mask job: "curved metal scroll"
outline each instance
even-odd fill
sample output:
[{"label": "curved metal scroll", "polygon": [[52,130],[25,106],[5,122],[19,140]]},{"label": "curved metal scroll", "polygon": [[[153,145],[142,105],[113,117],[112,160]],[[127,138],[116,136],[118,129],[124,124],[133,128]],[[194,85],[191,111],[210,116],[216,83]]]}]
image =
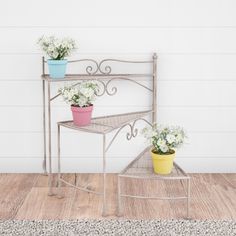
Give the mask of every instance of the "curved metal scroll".
[{"label": "curved metal scroll", "polygon": [[107,62],[113,62],[128,63],[134,64],[139,63],[153,63],[153,61],[131,61],[127,60],[111,59],[105,59],[101,61],[98,66],[98,69],[102,74],[107,75],[111,74],[112,70],[112,67],[109,65],[102,65],[105,64]]},{"label": "curved metal scroll", "polygon": [[131,140],[131,139],[136,137],[138,133],[138,129],[136,128],[135,127],[136,123],[141,120],[147,123],[148,125],[153,126],[150,122],[143,118],[139,118],[135,120],[134,120],[132,124],[128,123],[129,124],[125,124],[119,128],[115,135],[114,135],[112,139],[108,145],[105,151],[107,152],[114,141],[115,139],[121,131],[123,129],[126,127],[129,127],[130,129],[130,131],[126,133],[126,138],[128,141]]},{"label": "curved metal scroll", "polygon": [[98,96],[102,96],[106,93],[107,95],[112,96],[116,94],[118,90],[117,87],[113,86],[114,87],[109,88],[110,83],[115,80],[124,80],[129,81],[138,85],[152,92],[153,92],[153,90],[146,86],[132,79],[124,77],[115,77],[107,81],[103,81],[97,80],[97,82],[98,82],[102,85],[102,89],[99,93],[95,94]]},{"label": "curved metal scroll", "polygon": [[108,86],[111,81],[110,79],[108,82],[100,81],[102,80],[98,80],[96,81],[102,85],[102,88],[99,90],[100,91],[95,94],[98,96],[102,96],[106,93],[107,95],[112,96],[116,94],[117,92],[117,87],[113,87],[109,90]]},{"label": "curved metal scroll", "polygon": [[88,75],[94,75],[98,72],[99,68],[99,66],[98,62],[92,59],[82,59],[78,60],[74,60],[68,62],[70,63],[81,62],[84,62],[85,61],[94,63],[94,65],[90,65],[86,66],[86,68],[85,69]]},{"label": "curved metal scroll", "polygon": [[[118,88],[114,86],[110,88],[109,87],[110,83],[115,80],[124,80],[132,82],[152,92],[153,92],[153,90],[146,86],[132,79],[124,77],[115,77],[107,81],[97,80],[96,81],[102,85],[102,87],[99,92],[96,93],[96,96],[102,96],[106,93],[107,95],[112,96],[116,94],[118,90]],[[62,94],[60,92],[50,99],[51,101],[55,99],[56,98]],[[77,86],[80,82],[75,83],[70,86],[73,87]]]}]

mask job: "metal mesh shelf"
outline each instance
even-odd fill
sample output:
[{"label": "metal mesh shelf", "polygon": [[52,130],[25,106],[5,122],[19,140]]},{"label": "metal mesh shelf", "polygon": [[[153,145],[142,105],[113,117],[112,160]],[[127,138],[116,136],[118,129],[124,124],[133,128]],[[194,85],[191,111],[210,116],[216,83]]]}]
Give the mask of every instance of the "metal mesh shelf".
[{"label": "metal mesh shelf", "polygon": [[154,75],[152,74],[104,74],[106,75],[102,74],[68,74],[64,76],[66,77],[59,79],[55,79],[51,78],[48,74],[44,74],[41,76],[42,80],[44,80],[50,82],[63,82],[68,81],[85,80],[104,79],[119,78],[129,78],[146,77],[151,77]]},{"label": "metal mesh shelf", "polygon": [[90,125],[85,126],[81,127],[74,125],[73,121],[66,121],[58,122],[58,124],[64,127],[76,130],[93,133],[104,134],[108,133],[129,123],[129,122],[137,120],[150,114],[152,114],[152,110],[149,110],[145,111],[129,113],[115,115],[93,118]]},{"label": "metal mesh shelf", "polygon": [[151,147],[147,147],[143,152],[139,154],[137,158],[132,161],[119,175],[121,177],[135,178],[156,179],[183,179],[187,179],[189,178],[187,174],[175,163],[174,162],[174,167],[172,171],[169,175],[160,175],[155,173],[154,174],[152,161],[150,153]]}]

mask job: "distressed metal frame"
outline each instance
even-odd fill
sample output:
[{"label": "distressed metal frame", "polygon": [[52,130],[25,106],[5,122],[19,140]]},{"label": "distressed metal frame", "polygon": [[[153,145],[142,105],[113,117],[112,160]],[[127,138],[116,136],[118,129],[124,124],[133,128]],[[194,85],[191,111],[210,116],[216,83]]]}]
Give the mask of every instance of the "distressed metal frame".
[{"label": "distressed metal frame", "polygon": [[[117,87],[113,87],[109,91],[109,86],[111,82],[118,79],[132,82],[146,89],[152,93],[152,110],[147,112],[141,111],[137,113],[139,115],[137,119],[120,124],[120,127],[115,127],[111,130],[118,129],[110,142],[106,146],[106,132],[97,132],[98,134],[102,134],[103,140],[103,191],[101,192],[92,191],[87,188],[79,187],[68,182],[61,178],[61,170],[60,155],[61,151],[60,142],[60,132],[61,126],[68,128],[74,128],[67,125],[67,122],[58,122],[58,178],[58,190],[60,190],[62,182],[78,189],[92,193],[98,194],[103,196],[103,206],[102,215],[106,216],[106,153],[122,129],[129,126],[130,130],[125,137],[129,140],[137,135],[138,131],[135,127],[135,125],[139,119],[151,124],[150,122],[145,119],[140,117],[140,114],[144,116],[151,112],[152,116],[152,123],[156,122],[156,114],[157,110],[156,105],[156,87],[157,55],[153,54],[152,60],[148,61],[132,61],[113,59],[107,59],[103,60],[99,63],[92,59],[85,59],[70,61],[68,63],[90,62],[94,65],[86,65],[85,74],[67,74],[64,79],[51,79],[45,72],[45,65],[46,61],[42,57],[42,70],[43,106],[43,126],[44,136],[43,134],[44,142],[44,156],[43,165],[44,173],[49,175],[49,195],[54,195],[52,191],[52,168],[51,145],[51,102],[61,94],[59,93],[52,97],[51,96],[51,83],[57,82],[70,81],[92,80],[96,79],[103,85],[103,91],[96,95],[101,96],[105,94],[111,96],[115,95],[117,91]],[[152,64],[152,73],[148,74],[112,74],[112,67],[105,63],[121,63]],[[134,80],[138,77],[152,77],[152,89]],[[47,158],[50,166],[47,169]],[[47,82],[47,97],[46,94],[46,90],[45,85]],[[132,114],[132,113],[122,114],[123,116]],[[58,196],[61,197],[60,191],[58,191]],[[72,85],[77,86],[78,82]],[[77,130],[86,131],[81,129]],[[117,117],[121,115],[120,113]]]}]

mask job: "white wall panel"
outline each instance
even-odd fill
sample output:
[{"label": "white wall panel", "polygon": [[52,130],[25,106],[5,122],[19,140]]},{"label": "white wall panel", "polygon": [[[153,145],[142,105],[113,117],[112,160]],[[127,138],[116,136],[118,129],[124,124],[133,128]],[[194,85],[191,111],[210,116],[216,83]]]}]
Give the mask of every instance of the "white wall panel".
[{"label": "white wall panel", "polygon": [[[177,163],[181,165],[186,171],[193,173],[209,173],[207,172],[216,173],[224,173],[226,172],[231,173],[235,173],[236,162],[235,158],[215,158],[214,161],[210,158],[204,157],[199,160],[199,158],[180,158],[176,158]],[[0,173],[42,173],[42,163],[41,159],[37,158],[1,158]],[[65,173],[86,173],[101,172],[102,164],[102,158],[63,158],[62,163],[63,169],[61,170]],[[116,173],[122,170],[133,158],[109,158],[107,161],[107,173]],[[53,162],[53,170],[55,173],[57,169],[56,162]]]},{"label": "white wall panel", "polygon": [[[150,53],[154,51],[161,53],[187,53],[191,52],[198,53],[210,53],[214,52],[227,53],[236,53],[236,47],[235,43],[236,39],[236,28],[186,28],[182,29],[176,28],[97,28],[49,28],[1,28],[2,35],[0,38],[0,53],[35,53],[39,52],[37,44],[36,44],[39,37],[43,35],[50,35],[54,34],[58,36],[64,36],[73,37],[78,43],[78,48],[81,53],[97,53],[101,52],[106,53],[116,52],[123,53]],[[17,42],[15,39],[17,36]]]},{"label": "white wall panel", "polygon": [[183,26],[194,27],[203,26],[207,27],[212,26],[231,26],[236,24],[236,21],[234,16],[236,4],[234,0],[167,0],[148,0],[150,1],[141,0],[137,1],[133,0],[122,0],[118,1],[104,0],[97,1],[93,0],[80,1],[76,0],[67,0],[66,2],[62,0],[41,1],[21,0],[21,1],[7,0],[1,8],[0,21],[0,26],[32,26],[36,27],[43,26],[66,26],[70,27],[77,26],[85,27],[98,26],[110,27],[129,26],[141,27],[150,26],[168,27],[171,26]]},{"label": "white wall panel", "polygon": [[[234,81],[162,81],[158,82],[158,87],[157,89],[158,93],[157,97],[159,106],[236,106],[236,100],[231,99],[235,95],[236,85],[236,80]],[[17,82],[13,81],[7,82],[0,82],[0,84],[2,91],[0,94],[0,106],[38,106],[42,105],[42,87],[41,82]],[[99,97],[95,103],[96,107],[113,106],[144,106],[151,105],[150,92],[137,85],[127,81],[119,81],[121,80],[110,83],[109,90],[114,86],[118,88],[117,94],[113,96],[109,96]],[[66,84],[62,82],[59,86],[58,82],[52,91],[52,96],[58,93],[58,89]],[[52,103],[58,106],[64,105],[63,99],[59,97]],[[147,83],[143,80],[141,83],[151,88],[151,83]],[[135,94],[127,99],[119,99],[122,98],[127,98],[131,91]],[[12,94],[9,97],[9,87]]]},{"label": "white wall panel", "polygon": [[235,81],[218,81],[213,83],[208,81],[182,82],[175,82],[169,81],[167,82],[159,83],[158,92],[158,105],[163,106],[223,106],[235,106],[236,102],[232,100],[235,93],[236,85]]},{"label": "white wall panel", "polygon": [[[160,107],[158,110],[158,119],[159,123],[168,124],[178,124],[184,126],[188,132],[199,132],[203,133],[210,132],[210,133],[217,132],[236,132],[235,122],[236,118],[236,108],[229,107],[225,108],[208,107],[204,108],[198,107],[193,108],[191,107],[186,108],[182,107],[165,107],[167,108]],[[1,112],[0,133],[23,133],[42,132],[42,107],[1,107]],[[61,108],[57,107],[52,110],[53,113],[52,118],[52,130],[56,132],[56,121],[73,119],[69,107]],[[144,108],[142,107],[130,107],[126,106],[125,108],[121,107],[107,107],[103,109],[95,108],[94,116],[100,116],[109,113],[113,114],[117,113],[141,110]]]}]

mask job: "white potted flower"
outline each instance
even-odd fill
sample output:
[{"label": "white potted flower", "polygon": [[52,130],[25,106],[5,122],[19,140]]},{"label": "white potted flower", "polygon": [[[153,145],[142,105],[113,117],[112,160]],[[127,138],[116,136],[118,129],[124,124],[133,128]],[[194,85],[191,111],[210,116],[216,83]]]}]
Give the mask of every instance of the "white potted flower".
[{"label": "white potted flower", "polygon": [[153,148],[151,151],[152,160],[153,162],[154,172],[158,174],[167,174],[171,173],[173,166],[173,162],[175,155],[175,150],[181,147],[181,146],[184,142],[186,135],[182,127],[176,126],[168,126],[156,125],[156,124],[152,126],[154,127],[147,127],[142,130],[142,133],[148,140],[153,146]]},{"label": "white potted flower", "polygon": [[97,82],[95,81],[84,81],[75,87],[69,86],[71,87],[66,87],[59,89],[59,91],[66,102],[71,105],[71,109],[73,117],[73,121],[75,125],[80,126],[85,126],[90,124],[91,123],[91,119],[93,108],[93,102],[94,102],[96,98],[96,94],[97,94],[99,90],[99,86]]},{"label": "white potted flower", "polygon": [[49,73],[51,78],[63,78],[65,77],[67,61],[65,57],[71,56],[69,55],[76,49],[76,45],[74,40],[70,38],[64,38],[60,39],[53,36],[49,36],[49,37],[42,36],[38,41],[38,43],[42,51],[44,51],[46,55],[50,57],[49,61],[48,59],[47,61],[49,69]]}]

